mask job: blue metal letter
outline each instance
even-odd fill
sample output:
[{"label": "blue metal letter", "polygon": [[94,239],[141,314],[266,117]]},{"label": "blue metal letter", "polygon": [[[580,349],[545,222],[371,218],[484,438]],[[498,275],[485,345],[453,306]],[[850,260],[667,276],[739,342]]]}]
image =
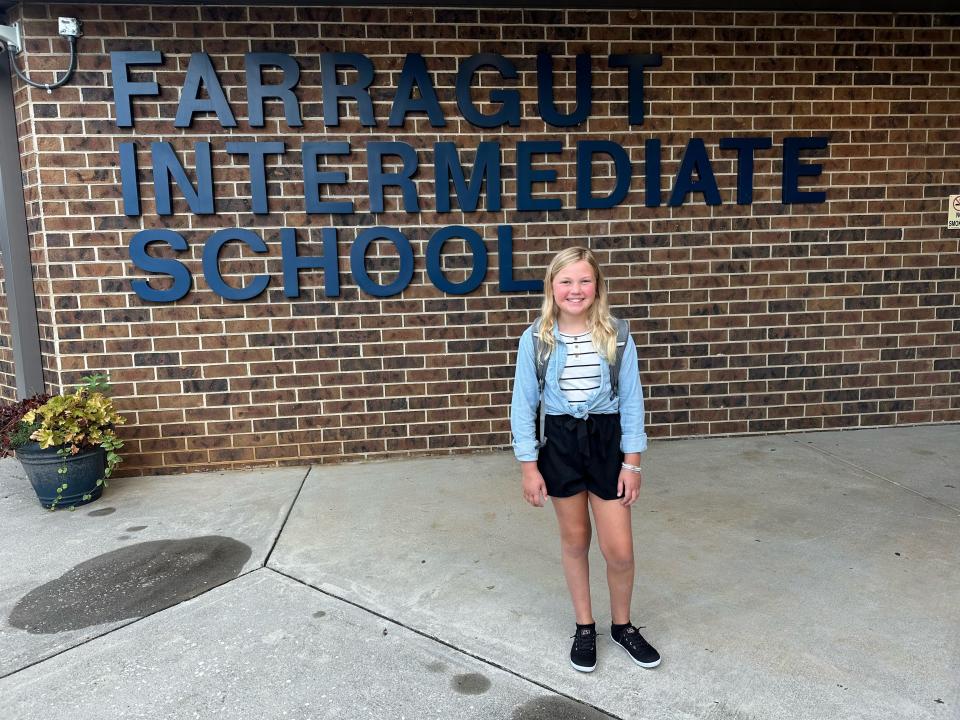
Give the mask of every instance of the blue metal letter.
[{"label": "blue metal letter", "polygon": [[732,137],[720,139],[720,149],[736,149],[738,154],[737,177],[737,204],[748,205],[753,202],[754,151],[758,149],[769,149],[772,145],[772,139],[768,137],[758,138],[736,138]]},{"label": "blue metal letter", "polygon": [[643,72],[644,68],[660,66],[662,62],[662,57],[659,53],[649,54],[609,55],[609,67],[628,67],[628,112],[630,125],[642,125],[644,120],[644,89]]},{"label": "blue metal letter", "polygon": [[[427,112],[432,127],[445,127],[446,123],[434,86],[428,72],[422,54],[409,52],[406,56],[397,87],[388,123],[388,127],[402,127],[408,112]],[[419,98],[412,98],[414,84],[419,90]]]},{"label": "blue metal letter", "polygon": [[322,155],[346,155],[351,153],[349,142],[304,142],[302,148],[304,187],[307,214],[319,214],[323,213],[340,214],[349,214],[354,212],[353,202],[349,200],[337,201],[321,201],[319,185],[324,184],[346,184],[346,173],[342,171],[319,172],[317,165],[317,156]]},{"label": "blue metal letter", "polygon": [[269,214],[268,192],[266,183],[265,160],[265,154],[285,154],[285,142],[233,142],[226,144],[226,152],[233,154],[246,154],[249,158],[249,166],[252,201],[252,209],[255,214]]},{"label": "blue metal letter", "polygon": [[[402,292],[409,284],[413,276],[414,268],[413,250],[407,238],[399,231],[393,228],[380,226],[366,229],[359,234],[351,248],[351,272],[360,289],[370,295],[381,297],[388,297]],[[399,255],[400,265],[397,278],[390,285],[382,286],[374,283],[366,272],[365,257],[367,249],[372,242],[383,239],[394,243]]]},{"label": "blue metal letter", "polygon": [[460,209],[464,212],[475,212],[478,206],[482,181],[486,178],[487,198],[486,211],[499,211],[501,207],[500,142],[485,141],[480,143],[476,150],[469,186],[467,186],[455,143],[451,142],[436,143],[434,148],[436,208],[437,213],[450,212],[450,179],[454,182],[455,191]]},{"label": "blue metal letter", "polygon": [[[300,68],[295,59],[284,53],[246,53],[245,61],[248,113],[250,127],[264,127],[264,99],[271,98],[282,100],[284,107],[285,119],[288,127],[303,127],[298,100],[293,91],[299,80]],[[280,67],[283,74],[282,83],[275,85],[263,85],[262,66]]]},{"label": "blue metal letter", "polygon": [[117,127],[133,127],[131,97],[135,95],[141,95],[152,96],[159,95],[159,87],[157,82],[131,82],[126,71],[129,65],[158,65],[163,63],[162,54],[158,51],[145,51],[129,52],[115,51],[110,53],[113,92]]},{"label": "blue metal letter", "polygon": [[210,142],[198,142],[194,144],[197,181],[196,192],[186,175],[183,167],[179,162],[171,145],[166,142],[151,143],[152,174],[158,215],[173,215],[170,188],[170,178],[174,179],[186,199],[191,211],[195,214],[211,214],[215,213],[213,187]]},{"label": "blue metal letter", "polygon": [[800,176],[811,177],[818,177],[822,171],[822,165],[818,163],[801,163],[799,155],[802,150],[827,148],[828,137],[820,137],[788,137],[784,139],[783,152],[782,198],[783,204],[804,203],[824,203],[826,196],[826,191],[805,192],[799,191],[799,180]]},{"label": "blue metal letter", "polygon": [[[324,124],[331,126],[339,126],[339,98],[351,98],[357,101],[362,126],[376,126],[371,98],[367,89],[372,84],[375,74],[373,65],[369,58],[359,53],[334,53],[324,52],[320,56]],[[358,76],[356,82],[340,86],[337,81],[337,69],[342,66],[357,70]]]},{"label": "blue metal letter", "polygon": [[[237,124],[216,73],[207,54],[202,52],[192,53],[178,106],[174,127],[189,127],[196,112],[215,112],[222,127],[236,127]],[[201,82],[208,93],[208,99],[199,98]]]},{"label": "blue metal letter", "polygon": [[[704,194],[706,205],[720,205],[722,201],[710,161],[707,155],[703,140],[699,138],[692,138],[687,144],[669,201],[669,206],[681,206],[685,201],[686,195],[692,192],[700,192]],[[698,180],[694,181],[692,175],[695,170],[698,175]]]},{"label": "blue metal letter", "polygon": [[645,169],[645,207],[659,207],[662,202],[661,169],[661,141],[657,139],[647,139],[645,143],[644,165]]},{"label": "blue metal letter", "polygon": [[324,272],[324,296],[329,297],[338,297],[340,293],[338,256],[337,251],[337,229],[325,226],[322,230],[323,253],[319,256],[298,256],[297,251],[297,234],[294,228],[282,228],[280,232],[281,238],[284,293],[286,298],[300,297],[299,270],[305,268],[322,268]]},{"label": "blue metal letter", "polygon": [[249,230],[238,228],[228,228],[216,232],[208,238],[203,249],[202,265],[205,278],[209,287],[216,293],[227,300],[246,300],[254,298],[265,290],[269,283],[269,275],[259,275],[247,287],[235,288],[229,285],[224,281],[219,269],[219,253],[223,246],[228,242],[235,240],[245,243],[256,253],[262,253],[267,252],[267,246],[257,234]]},{"label": "blue metal letter", "polygon": [[462,62],[458,70],[456,80],[456,95],[458,107],[462,116],[474,126],[485,128],[499,127],[506,123],[513,127],[520,126],[520,98],[518,90],[493,90],[490,94],[490,102],[503,104],[502,109],[491,115],[483,115],[473,103],[471,96],[471,85],[474,73],[482,66],[491,66],[496,68],[504,79],[516,79],[517,71],[514,65],[499,54],[491,53],[482,53],[473,56]]},{"label": "blue metal letter", "polygon": [[499,225],[497,229],[498,235],[499,281],[499,291],[504,292],[519,292],[528,291],[543,292],[543,279],[515,280],[513,274],[513,241],[512,226],[506,225]]},{"label": "blue metal letter", "polygon": [[192,278],[189,269],[177,260],[170,258],[158,258],[150,256],[146,251],[149,244],[157,242],[166,242],[173,250],[180,251],[188,249],[187,241],[176,232],[166,229],[148,229],[136,233],[130,241],[130,257],[135,267],[149,272],[167,275],[173,278],[172,286],[161,291],[150,286],[149,281],[141,279],[132,280],[131,287],[141,299],[151,302],[173,302],[182,298],[190,291]]},{"label": "blue metal letter", "polygon": [[[632,176],[632,166],[625,150],[617,143],[610,141],[579,141],[577,145],[577,157],[576,204],[577,209],[602,209],[611,208],[622,202],[628,193]],[[593,155],[603,153],[612,157],[615,165],[616,186],[607,197],[595,198],[592,194],[592,177]]]},{"label": "blue metal letter", "polygon": [[592,88],[591,57],[589,53],[576,55],[576,107],[571,114],[562,114],[557,111],[554,99],[554,90],[552,56],[549,52],[541,51],[537,56],[538,105],[540,117],[549,124],[556,127],[566,127],[578,125],[589,117],[592,103]]},{"label": "blue metal letter", "polygon": [[141,216],[141,211],[139,188],[139,177],[136,152],[137,148],[136,143],[121,143],[119,149],[120,159],[121,185],[124,209],[124,214],[128,216]]},{"label": "blue metal letter", "polygon": [[517,211],[532,211],[555,210],[561,209],[562,205],[561,200],[557,198],[548,198],[534,199],[532,195],[532,186],[534,182],[555,182],[557,178],[557,173],[555,169],[539,170],[533,170],[531,163],[531,157],[534,153],[541,154],[558,153],[562,151],[562,145],[560,141],[521,141],[516,145],[517,159]]},{"label": "blue metal letter", "polygon": [[[416,186],[412,179],[418,169],[417,152],[409,145],[402,142],[369,142],[367,147],[368,169],[368,188],[371,212],[384,212],[384,186],[401,186],[403,198],[403,208],[406,213],[420,212]],[[384,173],[382,159],[384,155],[396,155],[403,159],[403,169],[398,173]]]},{"label": "blue metal letter", "polygon": [[[430,239],[427,249],[427,270],[429,278],[436,287],[447,294],[464,295],[476,289],[484,280],[487,272],[488,262],[486,247],[480,235],[475,231],[467,227],[454,225],[439,229]],[[468,242],[473,258],[473,266],[470,276],[465,280],[459,283],[454,283],[447,279],[443,272],[440,260],[442,248],[446,241],[454,238],[464,239]]]}]

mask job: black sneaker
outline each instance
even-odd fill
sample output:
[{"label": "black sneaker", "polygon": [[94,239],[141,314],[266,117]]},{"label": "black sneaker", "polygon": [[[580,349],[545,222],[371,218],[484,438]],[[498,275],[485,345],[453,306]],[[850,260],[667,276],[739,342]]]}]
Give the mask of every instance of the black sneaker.
[{"label": "black sneaker", "polygon": [[628,652],[633,661],[642,667],[651,668],[658,666],[661,661],[660,655],[643,637],[634,625],[630,624],[618,631],[611,629],[611,640]]},{"label": "black sneaker", "polygon": [[575,635],[570,655],[571,666],[575,669],[582,672],[592,672],[596,666],[596,634],[595,625],[578,625]]}]

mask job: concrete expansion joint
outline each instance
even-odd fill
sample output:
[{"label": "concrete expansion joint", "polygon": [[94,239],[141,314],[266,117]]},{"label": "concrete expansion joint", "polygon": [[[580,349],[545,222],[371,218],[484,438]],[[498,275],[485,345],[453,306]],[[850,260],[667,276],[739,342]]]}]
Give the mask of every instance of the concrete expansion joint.
[{"label": "concrete expansion joint", "polygon": [[266,554],[260,567],[266,568],[281,537],[289,519],[296,505],[307,479],[310,475],[314,466],[309,465],[294,495],[272,542],[270,548]]},{"label": "concrete expansion joint", "polygon": [[132,619],[128,622],[124,622],[115,627],[77,642],[56,652],[17,668],[5,674],[0,674],[0,680],[16,675],[34,666],[43,664],[52,659],[68,653],[125,629],[149,618],[176,608],[186,603],[191,602],[219,588],[230,584],[248,575],[266,568],[261,564],[253,567],[228,580],[213,585],[192,596],[175,603]]},{"label": "concrete expansion joint", "polygon": [[811,450],[858,471],[866,475],[886,482],[904,491],[915,495],[929,502],[951,511],[960,518],[960,508],[927,496],[894,480],[847,459],[842,456],[813,445],[792,439],[797,446]]},{"label": "concrete expansion joint", "polygon": [[349,599],[318,587],[295,576],[278,569],[267,566],[267,570],[360,610],[431,641],[439,644],[451,650],[506,673],[516,678],[540,687],[548,692],[576,703],[590,708],[614,720],[626,720],[606,710],[591,704],[505,666],[446,641]]}]

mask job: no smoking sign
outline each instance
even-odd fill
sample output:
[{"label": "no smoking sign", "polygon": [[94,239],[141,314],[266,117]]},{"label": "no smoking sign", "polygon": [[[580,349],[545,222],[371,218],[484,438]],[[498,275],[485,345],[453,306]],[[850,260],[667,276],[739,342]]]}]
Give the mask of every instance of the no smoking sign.
[{"label": "no smoking sign", "polygon": [[960,229],[960,195],[949,195],[947,228],[954,229]]}]

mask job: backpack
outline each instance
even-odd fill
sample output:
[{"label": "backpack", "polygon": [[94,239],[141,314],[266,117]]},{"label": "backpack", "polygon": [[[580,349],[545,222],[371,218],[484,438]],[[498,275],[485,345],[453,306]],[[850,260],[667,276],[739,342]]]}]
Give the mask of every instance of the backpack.
[{"label": "backpack", "polygon": [[[550,355],[550,349],[539,339],[539,331],[543,317],[538,317],[532,327],[534,356],[539,395],[539,429],[537,449],[543,448],[547,439],[545,435],[545,420],[546,414],[543,399],[546,371]],[[629,334],[629,329],[626,321],[618,318],[612,318],[617,330],[615,361],[610,367],[610,382],[611,388],[610,399],[616,398],[618,392],[619,374],[623,354]]]}]

